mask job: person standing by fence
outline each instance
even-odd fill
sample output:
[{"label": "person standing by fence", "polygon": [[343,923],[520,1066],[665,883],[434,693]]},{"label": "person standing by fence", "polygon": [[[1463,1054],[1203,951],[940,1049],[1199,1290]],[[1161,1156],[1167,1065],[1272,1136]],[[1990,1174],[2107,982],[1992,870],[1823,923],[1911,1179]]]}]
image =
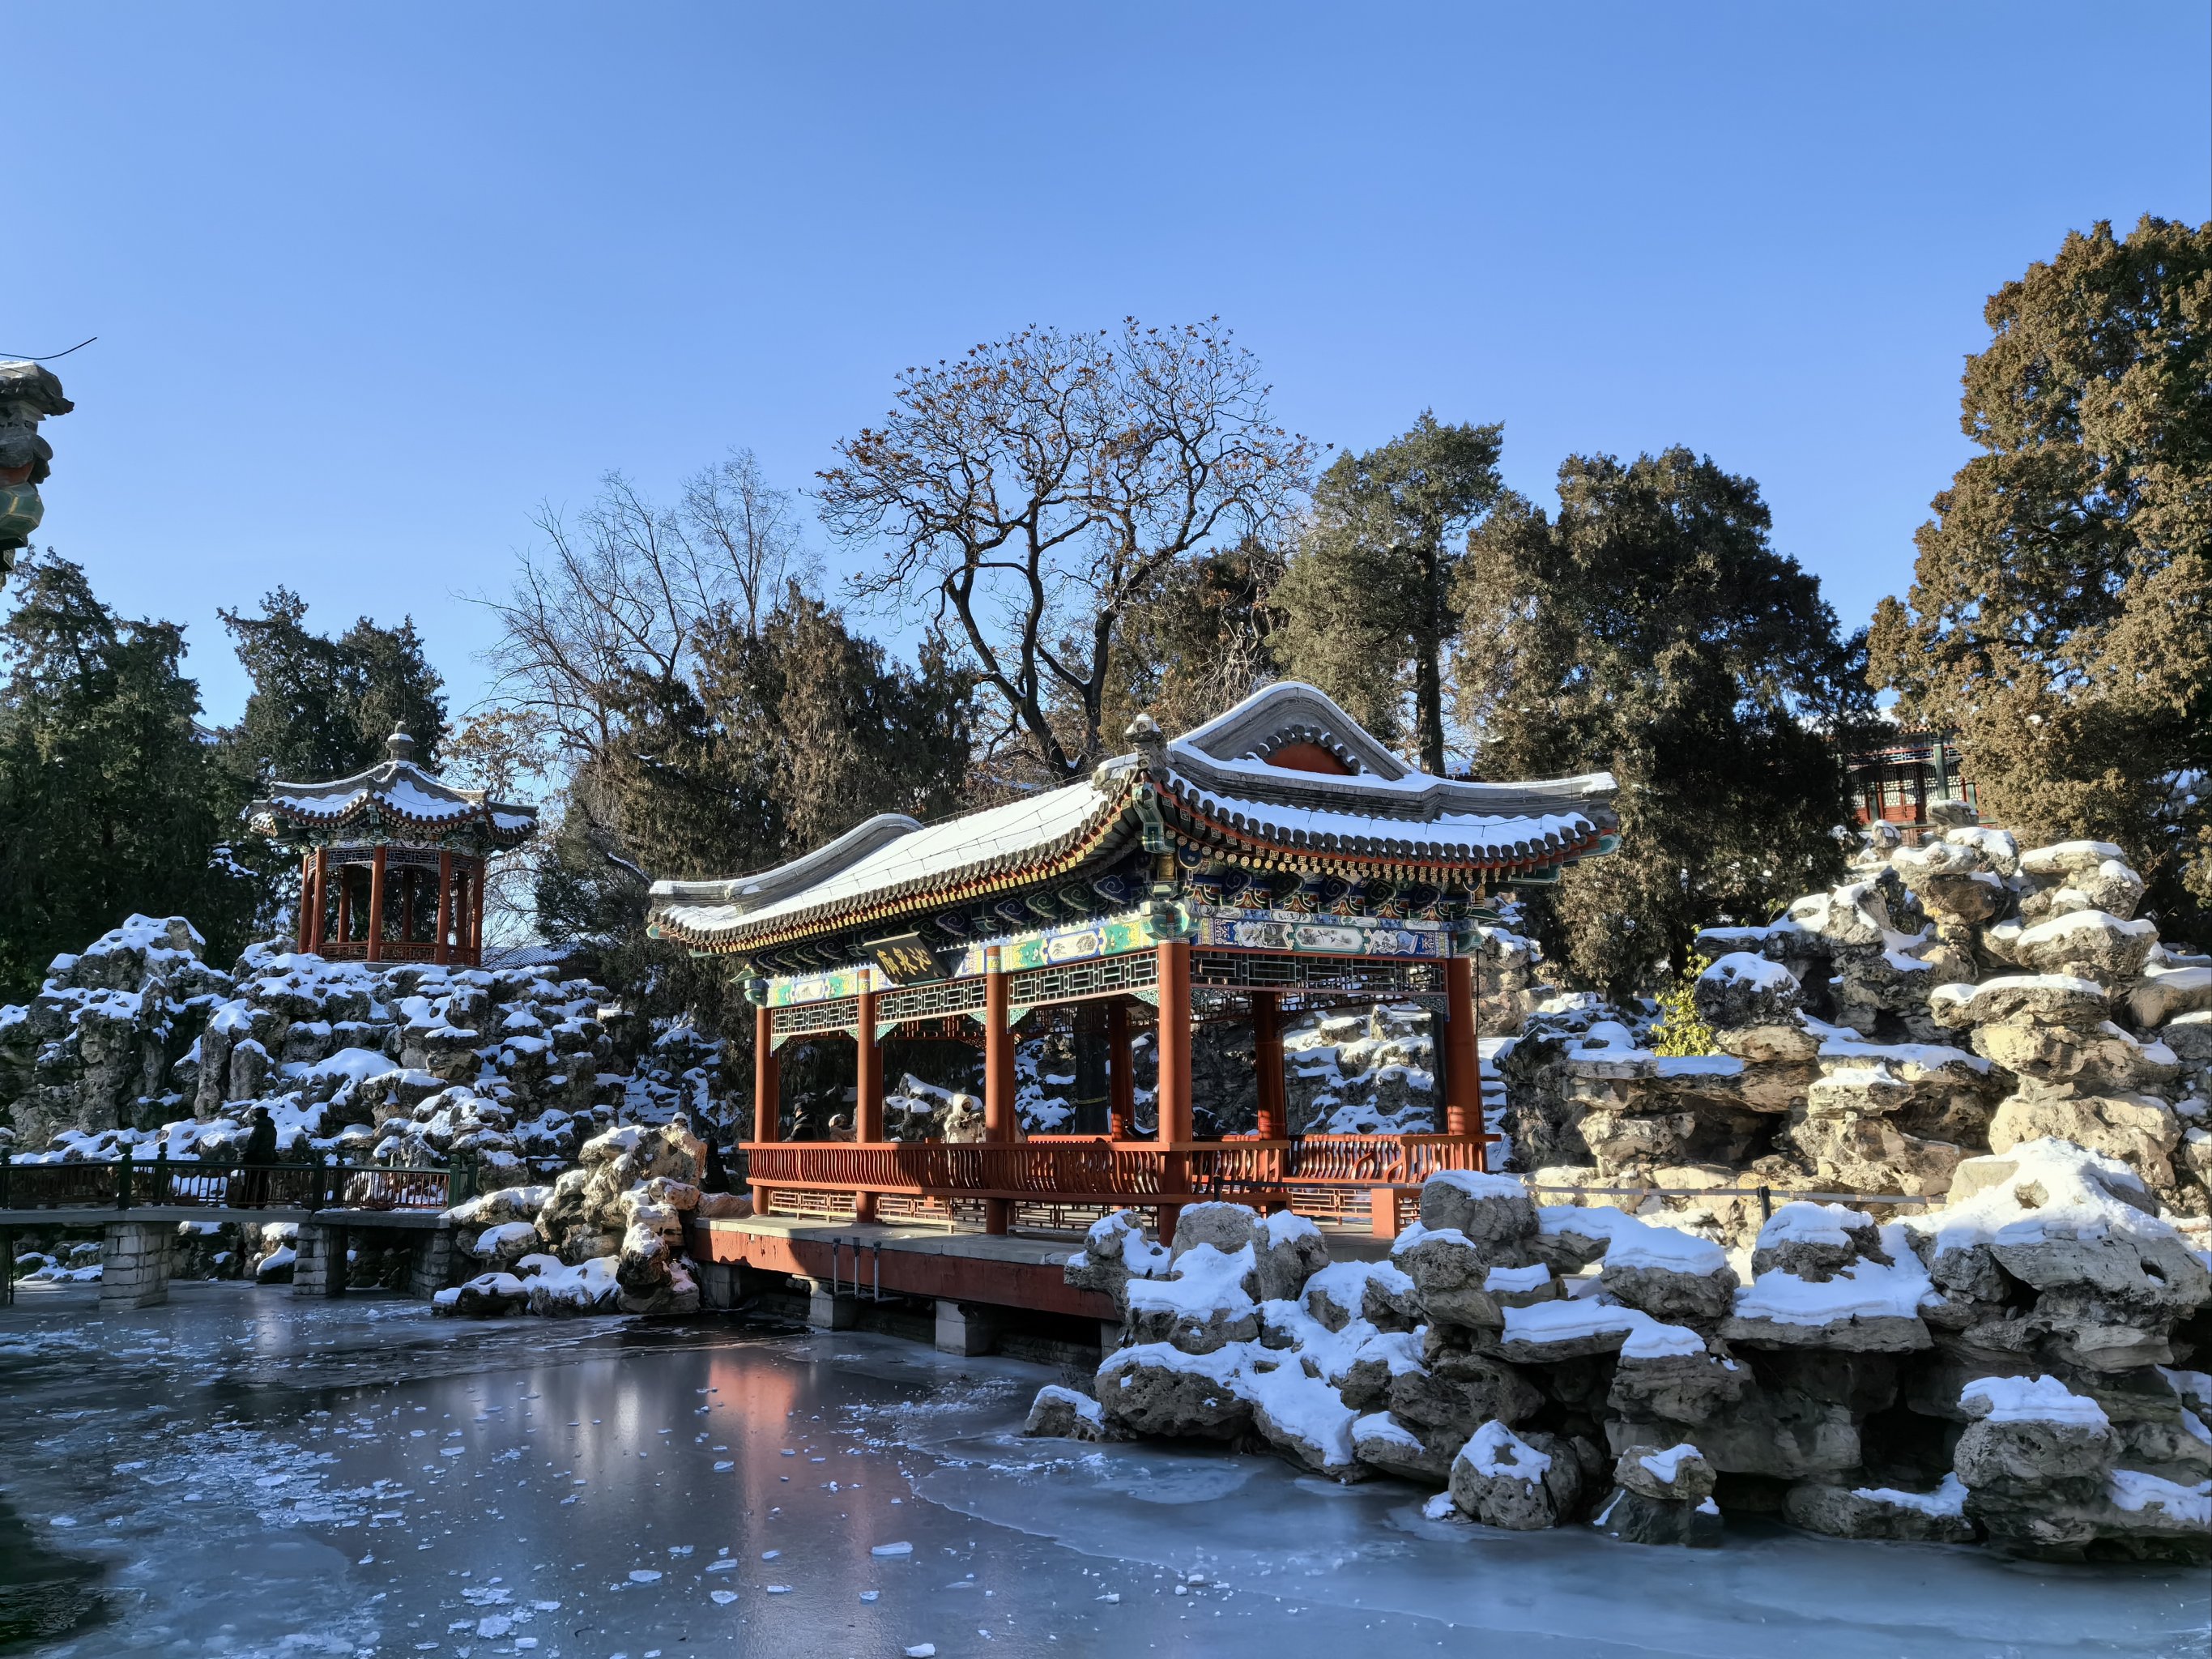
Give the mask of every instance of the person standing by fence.
[{"label": "person standing by fence", "polygon": [[265,1105],[253,1108],[252,1127],[240,1159],[244,1167],[240,1207],[265,1208],[269,1200],[271,1176],[270,1167],[276,1162],[277,1147],[276,1127]]}]

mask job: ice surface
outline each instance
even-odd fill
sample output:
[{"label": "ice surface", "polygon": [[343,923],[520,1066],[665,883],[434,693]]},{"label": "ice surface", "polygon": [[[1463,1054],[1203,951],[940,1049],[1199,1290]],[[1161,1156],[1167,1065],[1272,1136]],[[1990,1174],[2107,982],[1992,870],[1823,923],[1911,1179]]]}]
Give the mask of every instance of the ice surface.
[{"label": "ice surface", "polygon": [[[1256,1659],[1357,1650],[1525,1659],[1856,1659],[1897,1653],[1928,1659],[2078,1659],[2087,1651],[2145,1659],[2203,1654],[2212,1604],[2203,1575],[2127,1565],[2027,1569],[1981,1553],[1854,1544],[1797,1534],[1730,1512],[1725,1547],[1699,1554],[1624,1547],[1581,1528],[1513,1535],[1423,1512],[1431,1489],[1380,1479],[1348,1487],[1224,1447],[1024,1441],[1017,1430],[1048,1368],[999,1358],[959,1358],[862,1332],[795,1336],[704,1321],[642,1342],[635,1328],[592,1319],[450,1326],[419,1304],[368,1295],[319,1302],[246,1286],[185,1285],[167,1306],[100,1320],[94,1291],[26,1289],[0,1316],[0,1385],[15,1431],[0,1438],[0,1489],[33,1537],[110,1562],[117,1615],[75,1640],[79,1656],[253,1655],[545,1655],[764,1653],[1184,1652]],[[711,1401],[712,1442],[694,1446],[683,1431]],[[481,1620],[514,1620],[504,1638],[477,1638]],[[911,1542],[911,1558],[872,1558],[885,1540]]]}]

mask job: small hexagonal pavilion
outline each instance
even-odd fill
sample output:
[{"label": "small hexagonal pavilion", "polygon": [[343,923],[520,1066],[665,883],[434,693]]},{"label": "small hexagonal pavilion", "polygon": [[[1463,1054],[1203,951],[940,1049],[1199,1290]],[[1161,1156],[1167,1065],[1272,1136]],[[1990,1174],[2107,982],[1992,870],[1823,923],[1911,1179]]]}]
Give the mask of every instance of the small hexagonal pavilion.
[{"label": "small hexagonal pavilion", "polygon": [[486,875],[491,856],[526,842],[538,828],[536,807],[489,800],[487,791],[457,789],[413,762],[415,741],[403,730],[387,738],[388,759],[347,778],[317,783],[271,782],[267,797],[252,803],[246,816],[252,831],[299,850],[302,860],[297,948],[331,960],[480,964]]}]

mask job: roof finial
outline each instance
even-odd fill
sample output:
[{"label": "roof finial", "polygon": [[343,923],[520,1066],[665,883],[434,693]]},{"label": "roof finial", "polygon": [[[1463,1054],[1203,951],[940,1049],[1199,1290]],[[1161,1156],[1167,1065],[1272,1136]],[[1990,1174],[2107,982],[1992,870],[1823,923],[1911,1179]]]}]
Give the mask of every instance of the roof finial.
[{"label": "roof finial", "polygon": [[1158,769],[1164,765],[1165,738],[1159,725],[1149,712],[1139,712],[1129,724],[1124,733],[1125,738],[1132,743],[1143,765],[1148,769]]},{"label": "roof finial", "polygon": [[395,728],[386,742],[391,760],[396,762],[410,761],[417,744],[404,726]]}]

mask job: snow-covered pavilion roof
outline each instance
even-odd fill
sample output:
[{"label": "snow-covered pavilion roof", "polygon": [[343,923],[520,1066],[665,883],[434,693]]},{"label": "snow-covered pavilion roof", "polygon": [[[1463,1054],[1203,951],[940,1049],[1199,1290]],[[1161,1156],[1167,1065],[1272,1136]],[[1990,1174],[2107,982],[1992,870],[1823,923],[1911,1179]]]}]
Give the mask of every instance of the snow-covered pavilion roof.
[{"label": "snow-covered pavilion roof", "polygon": [[266,797],[252,802],[246,810],[247,825],[257,833],[276,839],[407,841],[411,836],[435,843],[464,836],[503,848],[520,845],[536,833],[537,807],[490,800],[487,791],[455,788],[413,761],[414,741],[404,732],[395,732],[387,741],[388,758],[351,776],[319,783],[270,782]]},{"label": "snow-covered pavilion roof", "polygon": [[1608,773],[1527,783],[1479,783],[1425,775],[1401,762],[1316,687],[1280,682],[1171,742],[1145,720],[1131,729],[1139,748],[1100,766],[1088,780],[926,826],[902,814],[881,814],[802,858],[754,875],[721,881],[657,881],[652,889],[653,923],[659,935],[711,951],[753,951],[1003,896],[1010,889],[1102,871],[1139,841],[1148,817],[1201,856],[1303,872],[1479,885],[1532,877],[1610,848],[1615,782]]}]

